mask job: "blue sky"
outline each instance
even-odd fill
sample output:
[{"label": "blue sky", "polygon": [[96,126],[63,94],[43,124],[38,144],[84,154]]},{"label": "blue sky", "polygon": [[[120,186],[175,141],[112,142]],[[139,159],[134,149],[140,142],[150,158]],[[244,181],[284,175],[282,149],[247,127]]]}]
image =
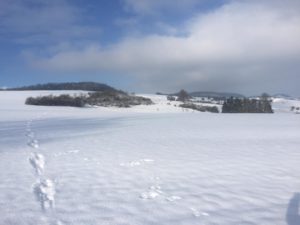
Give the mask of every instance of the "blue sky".
[{"label": "blue sky", "polygon": [[300,38],[300,3],[296,0],[181,0],[56,0],[49,1],[40,0],[0,0],[0,86],[12,87],[38,83],[70,81],[95,81],[109,84],[128,91],[143,92],[173,92],[182,88],[192,91],[228,91],[246,94],[258,94],[265,91],[272,93],[285,93],[300,96]]}]

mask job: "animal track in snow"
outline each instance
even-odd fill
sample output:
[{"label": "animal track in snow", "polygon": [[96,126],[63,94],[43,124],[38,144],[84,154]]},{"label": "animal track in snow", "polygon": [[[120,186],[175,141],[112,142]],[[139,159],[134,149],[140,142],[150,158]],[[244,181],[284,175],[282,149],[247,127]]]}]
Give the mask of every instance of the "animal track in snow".
[{"label": "animal track in snow", "polygon": [[42,210],[45,211],[48,209],[54,209],[55,205],[55,198],[54,200],[55,194],[55,186],[53,181],[49,179],[42,179],[34,185],[34,193],[38,201],[40,202]]},{"label": "animal track in snow", "polygon": [[179,196],[169,196],[167,195],[162,191],[160,186],[151,186],[147,192],[143,192],[140,196],[140,198],[144,199],[148,199],[148,200],[157,198],[158,197],[159,197],[165,200],[171,202],[173,202],[183,199]]},{"label": "animal track in snow", "polygon": [[[168,195],[167,193],[163,192],[160,185],[156,184],[149,187],[148,191],[141,193],[140,198],[149,200],[154,199],[160,197],[160,199],[165,200],[169,202],[173,202],[183,199],[179,196],[173,195]],[[153,179],[157,180],[155,181],[159,180],[159,177],[154,177]]]},{"label": "animal track in snow", "polygon": [[29,159],[30,163],[34,169],[37,175],[41,176],[44,170],[45,162],[45,160],[43,155],[38,153],[32,153],[31,157]]},{"label": "animal track in snow", "polygon": [[164,193],[161,191],[161,187],[157,185],[158,186],[151,186],[148,191],[141,194],[140,197],[143,199],[154,199],[162,195]]},{"label": "animal track in snow", "polygon": [[33,132],[31,131],[30,131],[26,133],[26,136],[31,139],[34,139],[35,136]]},{"label": "animal track in snow", "polygon": [[35,139],[31,140],[29,140],[27,144],[29,145],[27,146],[29,146],[36,149],[39,148],[39,144],[37,140]]},{"label": "animal track in snow", "polygon": [[[38,179],[38,182],[33,185],[33,191],[35,195],[37,200],[40,202],[41,208],[44,212],[48,209],[53,209],[55,201],[54,202],[55,192],[55,186],[54,182],[50,179],[44,177],[45,161],[45,160],[44,156],[40,153],[36,152],[32,152],[29,161],[34,170],[36,175]],[[26,135],[28,139],[27,145],[37,150],[39,149],[39,143],[37,139],[35,139],[35,135],[32,131],[31,126],[33,121],[31,120],[27,122],[26,131]]]},{"label": "animal track in snow", "polygon": [[132,161],[128,163],[121,163],[120,166],[127,167],[132,167],[141,166],[141,165],[154,162],[154,160],[150,159],[139,159],[141,160]]},{"label": "animal track in snow", "polygon": [[192,207],[190,208],[192,212],[195,217],[208,216],[210,216],[209,213],[204,212],[200,212],[200,211]]}]

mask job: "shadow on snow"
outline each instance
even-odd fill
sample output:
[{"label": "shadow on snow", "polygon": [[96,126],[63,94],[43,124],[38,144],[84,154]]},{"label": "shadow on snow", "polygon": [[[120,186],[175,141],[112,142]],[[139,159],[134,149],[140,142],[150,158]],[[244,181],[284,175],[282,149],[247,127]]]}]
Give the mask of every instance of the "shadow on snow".
[{"label": "shadow on snow", "polygon": [[288,225],[300,225],[300,216],[299,212],[300,198],[300,193],[295,193],[293,197],[290,199],[287,210],[286,217],[286,221]]}]

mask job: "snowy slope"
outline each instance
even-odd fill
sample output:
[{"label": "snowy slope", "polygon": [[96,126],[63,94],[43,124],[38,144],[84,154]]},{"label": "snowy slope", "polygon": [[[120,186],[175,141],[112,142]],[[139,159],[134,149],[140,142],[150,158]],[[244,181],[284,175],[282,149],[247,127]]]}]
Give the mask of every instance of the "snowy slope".
[{"label": "snowy slope", "polygon": [[284,98],[274,98],[272,104],[272,106],[275,112],[286,113],[293,113],[297,112],[300,113],[300,110],[296,110],[292,111],[291,108],[291,107],[300,108],[300,100],[295,100]]},{"label": "snowy slope", "polygon": [[164,99],[156,97],[155,101],[160,104],[149,106],[140,106],[130,109],[49,107],[25,106],[24,101],[27,96],[44,94],[44,92],[0,92],[0,225],[16,224],[25,225],[34,224],[123,225],[151,225],[155,224],[170,225],[233,225],[294,225],[299,224],[299,217],[300,167],[300,119],[299,115],[286,113],[270,114],[222,114],[182,112],[178,107],[167,105]]}]

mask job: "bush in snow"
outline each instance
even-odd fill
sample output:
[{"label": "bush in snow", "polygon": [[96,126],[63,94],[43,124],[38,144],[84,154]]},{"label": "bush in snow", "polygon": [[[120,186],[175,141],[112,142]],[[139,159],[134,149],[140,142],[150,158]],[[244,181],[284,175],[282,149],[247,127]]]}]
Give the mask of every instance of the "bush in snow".
[{"label": "bush in snow", "polygon": [[215,106],[208,106],[198,105],[191,103],[186,103],[179,105],[179,106],[183,108],[187,108],[192,109],[197,111],[206,112],[219,113],[219,111],[217,107]]},{"label": "bush in snow", "polygon": [[167,100],[171,101],[175,101],[177,99],[173,96],[169,95],[167,96]]}]

